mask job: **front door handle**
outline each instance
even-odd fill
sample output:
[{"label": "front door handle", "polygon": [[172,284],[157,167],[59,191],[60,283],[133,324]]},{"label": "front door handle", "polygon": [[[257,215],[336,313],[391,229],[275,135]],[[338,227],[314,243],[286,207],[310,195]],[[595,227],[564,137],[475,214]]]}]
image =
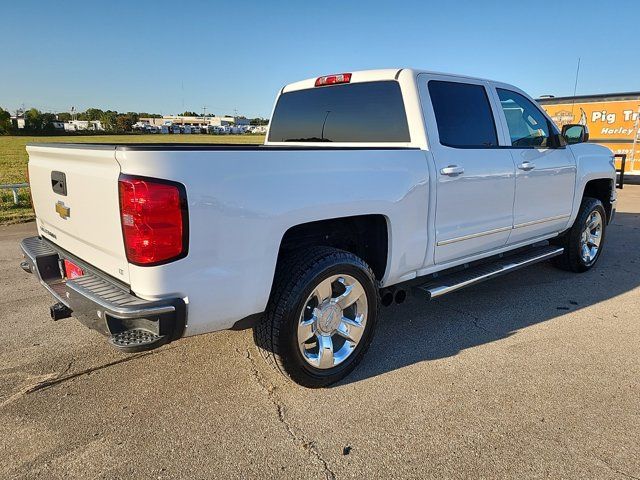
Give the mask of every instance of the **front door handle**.
[{"label": "front door handle", "polygon": [[443,168],[440,170],[440,174],[454,177],[460,175],[464,173],[464,168],[456,165],[450,165],[448,166]]},{"label": "front door handle", "polygon": [[519,169],[525,171],[529,171],[534,169],[535,168],[535,164],[531,162],[526,161],[517,166]]}]

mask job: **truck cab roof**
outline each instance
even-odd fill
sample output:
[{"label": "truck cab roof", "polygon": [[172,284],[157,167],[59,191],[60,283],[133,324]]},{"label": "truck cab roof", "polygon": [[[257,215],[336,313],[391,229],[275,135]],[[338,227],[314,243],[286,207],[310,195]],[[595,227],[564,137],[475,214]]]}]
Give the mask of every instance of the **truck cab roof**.
[{"label": "truck cab roof", "polygon": [[[395,80],[399,80],[401,76],[408,78],[414,78],[421,74],[443,75],[463,79],[479,81],[492,81],[492,80],[460,74],[454,74],[427,70],[401,67],[403,68],[375,69],[348,72],[351,75],[349,83],[358,83],[374,81]],[[288,84],[283,87],[280,94],[303,89],[314,88],[316,80],[321,77],[313,77]]]}]

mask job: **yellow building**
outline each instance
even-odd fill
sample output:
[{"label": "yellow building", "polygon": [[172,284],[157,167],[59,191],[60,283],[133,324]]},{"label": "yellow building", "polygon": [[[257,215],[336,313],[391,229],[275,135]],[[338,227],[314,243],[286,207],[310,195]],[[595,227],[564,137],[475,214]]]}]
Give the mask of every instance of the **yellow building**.
[{"label": "yellow building", "polygon": [[[616,154],[627,154],[626,171],[640,171],[640,141],[639,134],[640,92],[631,92],[627,93],[590,95],[570,97],[547,97],[538,99],[538,103],[543,107],[560,128],[564,124],[580,123],[588,126],[590,136],[589,141],[603,145],[609,148]],[[638,138],[634,153],[634,138]]]}]

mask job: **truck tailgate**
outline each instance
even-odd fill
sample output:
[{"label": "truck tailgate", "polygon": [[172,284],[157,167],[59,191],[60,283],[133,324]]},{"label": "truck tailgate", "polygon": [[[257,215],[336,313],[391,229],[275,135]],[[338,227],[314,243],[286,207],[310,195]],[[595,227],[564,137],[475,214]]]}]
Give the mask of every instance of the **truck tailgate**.
[{"label": "truck tailgate", "polygon": [[68,146],[49,146],[29,145],[27,149],[29,156],[29,178],[39,234],[91,265],[121,281],[129,284],[129,273],[120,220],[118,184],[120,166],[115,157],[114,145]]}]

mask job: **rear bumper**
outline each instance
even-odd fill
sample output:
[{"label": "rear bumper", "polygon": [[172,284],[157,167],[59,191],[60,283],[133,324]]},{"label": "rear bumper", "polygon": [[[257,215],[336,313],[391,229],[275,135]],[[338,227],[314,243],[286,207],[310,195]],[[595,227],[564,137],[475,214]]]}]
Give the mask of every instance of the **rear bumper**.
[{"label": "rear bumper", "polygon": [[[154,301],[145,300],[135,296],[123,285],[100,272],[45,239],[38,237],[29,237],[21,241],[21,247],[24,257],[21,267],[27,272],[35,274],[41,283],[57,301],[70,309],[73,316],[86,326],[109,337],[133,329],[144,329],[169,341],[183,336],[186,319],[186,307],[182,298],[171,298]],[[71,260],[83,269],[84,275],[74,279],[64,279],[61,260],[66,258]]]}]

